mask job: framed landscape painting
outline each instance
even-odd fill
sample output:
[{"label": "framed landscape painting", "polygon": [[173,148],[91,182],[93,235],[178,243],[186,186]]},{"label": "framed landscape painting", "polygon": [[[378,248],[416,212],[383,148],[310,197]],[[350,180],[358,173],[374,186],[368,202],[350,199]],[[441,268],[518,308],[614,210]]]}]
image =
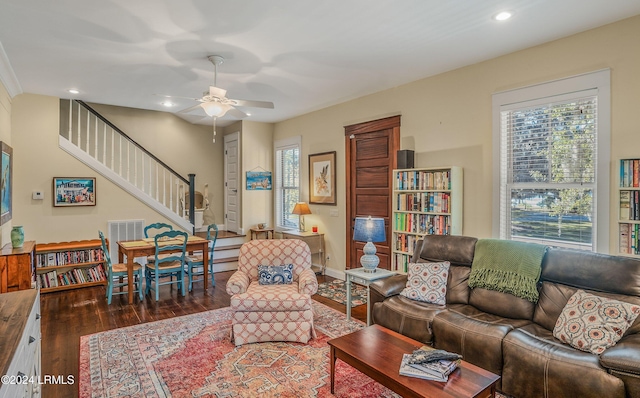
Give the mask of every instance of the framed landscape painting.
[{"label": "framed landscape painting", "polygon": [[309,203],[314,204],[319,204],[336,205],[336,151],[328,152],[309,155]]},{"label": "framed landscape painting", "polygon": [[81,178],[59,177],[53,177],[53,205],[56,207],[91,206],[96,206],[96,178]]},{"label": "framed landscape painting", "polygon": [[0,225],[4,224],[8,221],[12,219],[12,156],[12,148],[3,142],[0,142],[1,149],[0,176]]}]

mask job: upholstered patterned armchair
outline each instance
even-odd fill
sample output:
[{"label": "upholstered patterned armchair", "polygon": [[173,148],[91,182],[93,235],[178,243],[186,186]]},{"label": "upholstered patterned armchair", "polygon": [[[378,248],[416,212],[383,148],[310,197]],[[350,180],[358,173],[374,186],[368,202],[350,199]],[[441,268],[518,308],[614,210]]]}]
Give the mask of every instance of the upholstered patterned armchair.
[{"label": "upholstered patterned armchair", "polygon": [[[226,290],[231,296],[231,308],[235,311],[232,322],[232,333],[236,347],[248,343],[272,341],[290,341],[306,343],[316,336],[313,324],[313,313],[311,295],[316,293],[318,286],[316,275],[311,268],[311,256],[309,247],[305,242],[295,239],[251,240],[241,246],[238,261],[238,271],[231,276],[226,285]],[[293,280],[291,284],[260,284],[258,274],[258,266],[279,266],[292,264]]]}]

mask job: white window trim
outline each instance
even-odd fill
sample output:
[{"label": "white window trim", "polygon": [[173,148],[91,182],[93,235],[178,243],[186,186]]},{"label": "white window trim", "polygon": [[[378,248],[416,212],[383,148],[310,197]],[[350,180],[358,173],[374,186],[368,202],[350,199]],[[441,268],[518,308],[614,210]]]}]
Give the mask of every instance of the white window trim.
[{"label": "white window trim", "polygon": [[492,233],[497,239],[500,235],[500,146],[501,142],[500,119],[501,110],[503,106],[563,95],[593,89],[597,90],[598,104],[597,129],[598,133],[596,176],[596,186],[597,194],[595,206],[596,210],[596,219],[593,224],[595,252],[609,253],[610,183],[610,165],[611,105],[610,68],[539,84],[492,94],[493,144],[493,224]]},{"label": "white window trim", "polygon": [[[302,165],[302,149],[301,144],[302,140],[302,136],[295,136],[288,138],[274,141],[274,151],[273,155],[274,163],[274,171],[278,170],[277,161],[277,151],[290,148],[297,147],[299,151],[300,155],[300,175],[301,177]],[[291,228],[286,228],[278,225],[279,220],[277,218],[278,213],[277,204],[278,202],[274,196],[273,204],[274,206],[273,211],[274,209],[274,227],[275,231],[279,232],[284,231],[291,230]],[[301,198],[301,188],[299,185],[298,190],[298,197]],[[274,188],[277,189],[276,185],[276,181],[274,181]],[[274,190],[274,195],[276,194]],[[274,178],[276,177],[274,174]]]}]

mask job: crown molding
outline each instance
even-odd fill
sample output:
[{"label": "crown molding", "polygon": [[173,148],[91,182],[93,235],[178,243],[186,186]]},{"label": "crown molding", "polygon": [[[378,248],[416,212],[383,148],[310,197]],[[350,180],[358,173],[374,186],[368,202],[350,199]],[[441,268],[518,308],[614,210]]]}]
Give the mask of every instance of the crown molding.
[{"label": "crown molding", "polygon": [[0,43],[0,82],[3,84],[9,95],[12,98],[19,94],[23,93],[21,86],[15,74],[11,65],[8,57],[5,52],[1,42]]}]

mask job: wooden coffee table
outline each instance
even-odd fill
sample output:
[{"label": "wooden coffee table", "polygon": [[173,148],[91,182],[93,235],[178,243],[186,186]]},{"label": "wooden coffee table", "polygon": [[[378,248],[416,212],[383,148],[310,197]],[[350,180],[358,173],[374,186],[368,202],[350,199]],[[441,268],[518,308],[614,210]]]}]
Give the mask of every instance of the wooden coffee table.
[{"label": "wooden coffee table", "polygon": [[[331,393],[334,394],[335,376],[335,362],[338,358],[363,373],[405,398],[412,397],[477,397],[482,398],[495,397],[496,383],[501,377],[474,365],[461,360],[459,367],[449,377],[447,383],[431,381],[413,377],[403,376],[399,374],[400,365],[403,354],[410,353],[424,344],[378,325],[373,325],[355,332],[327,341],[330,347]],[[348,383],[348,379],[342,382]]]}]

